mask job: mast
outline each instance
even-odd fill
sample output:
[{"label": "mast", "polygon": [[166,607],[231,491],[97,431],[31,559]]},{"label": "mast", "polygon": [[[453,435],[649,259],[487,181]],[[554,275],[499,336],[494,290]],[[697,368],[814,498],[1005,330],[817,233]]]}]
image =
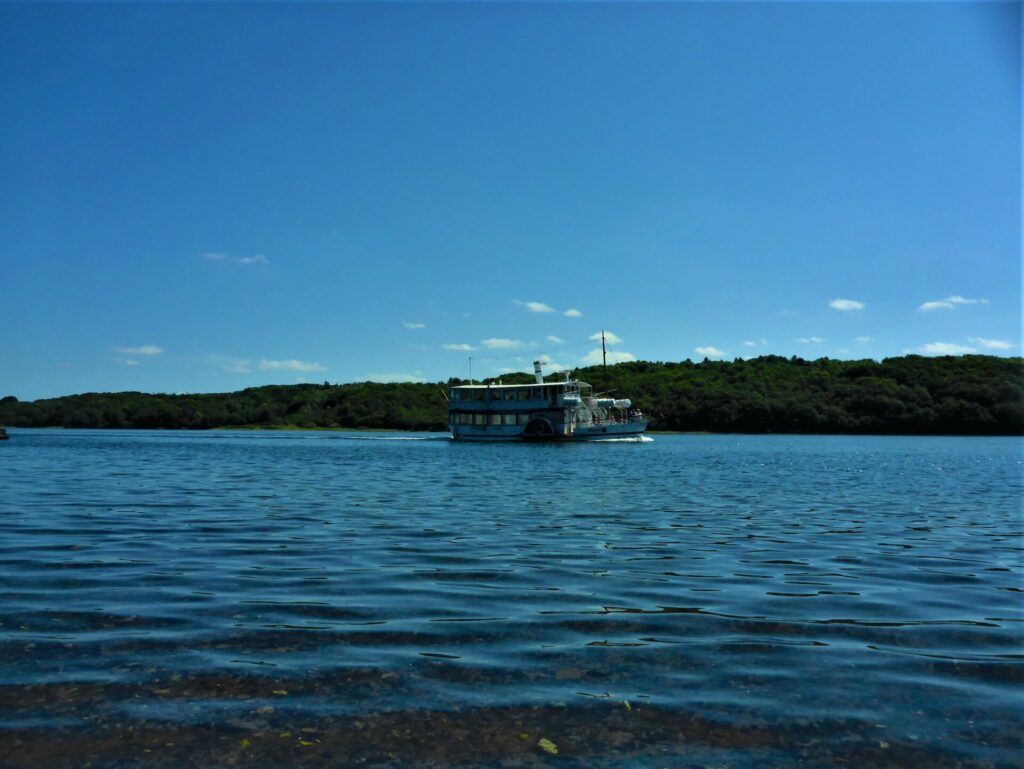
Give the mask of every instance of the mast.
[{"label": "mast", "polygon": [[605,335],[604,329],[601,333],[602,349],[602,364],[603,374],[602,372],[603,385],[606,389],[608,384],[607,379],[606,358]]}]

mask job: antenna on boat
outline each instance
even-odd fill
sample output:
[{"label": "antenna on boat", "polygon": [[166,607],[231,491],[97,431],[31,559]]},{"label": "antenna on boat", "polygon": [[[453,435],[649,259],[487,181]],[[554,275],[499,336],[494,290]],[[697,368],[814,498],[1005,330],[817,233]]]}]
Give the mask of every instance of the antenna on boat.
[{"label": "antenna on boat", "polygon": [[472,371],[472,360],[473,360],[472,356],[469,356],[468,360],[469,374],[469,380],[471,385],[473,384]]}]

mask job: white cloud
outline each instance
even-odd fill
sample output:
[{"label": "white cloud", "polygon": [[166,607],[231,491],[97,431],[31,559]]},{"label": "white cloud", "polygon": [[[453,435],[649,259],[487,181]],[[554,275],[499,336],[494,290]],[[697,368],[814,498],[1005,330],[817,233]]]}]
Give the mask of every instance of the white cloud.
[{"label": "white cloud", "polygon": [[122,354],[133,355],[158,355],[163,353],[164,349],[156,345],[142,345],[135,347],[114,347],[115,351]]},{"label": "white cloud", "polygon": [[319,371],[326,371],[327,368],[315,362],[305,362],[293,359],[283,360],[273,360],[261,359],[258,367],[262,370],[285,370],[306,372]]},{"label": "white cloud", "polygon": [[868,343],[873,341],[873,338],[869,336],[859,336],[854,338],[854,341],[858,343]]},{"label": "white cloud", "polygon": [[815,344],[822,343],[826,341],[826,339],[815,336],[810,337],[800,338],[797,341],[804,344]]},{"label": "white cloud", "polygon": [[567,310],[562,313],[565,317],[575,318],[579,318],[583,316],[583,313],[577,309],[573,308]]},{"label": "white cloud", "polygon": [[838,298],[831,301],[828,305],[832,308],[841,311],[852,311],[864,309],[865,303],[859,301],[847,299],[840,299]]},{"label": "white cloud", "polygon": [[131,359],[118,358],[114,358],[114,362],[115,362],[121,365],[130,366],[138,366],[139,362],[135,360]]},{"label": "white cloud", "polygon": [[559,345],[564,344],[564,340],[558,337],[553,335],[546,336],[548,342],[552,344]]},{"label": "white cloud", "polygon": [[694,351],[701,355],[708,357],[720,357],[725,355],[726,353],[712,346],[703,346],[694,348]]},{"label": "white cloud", "polygon": [[[610,364],[625,362],[635,361],[636,357],[629,352],[619,351],[607,351],[607,362]],[[602,363],[602,352],[600,348],[595,348],[588,353],[585,357],[580,360],[581,365],[598,365]]]},{"label": "white cloud", "polygon": [[939,342],[924,344],[920,349],[921,353],[932,355],[952,355],[976,353],[978,351],[974,348],[953,343]]},{"label": "white cloud", "polygon": [[403,322],[402,324],[405,328],[413,330],[422,329],[426,327],[426,324],[419,322]]},{"label": "white cloud", "polygon": [[202,252],[201,257],[209,260],[223,262],[229,259],[237,264],[246,265],[253,265],[257,264],[268,265],[269,261],[265,255],[259,254],[252,256],[231,258],[226,253],[216,252]]},{"label": "white cloud", "polygon": [[982,298],[966,298],[959,295],[952,295],[944,299],[926,302],[920,305],[918,309],[922,311],[930,311],[940,309],[954,309],[955,305],[976,304],[988,304],[990,300]]},{"label": "white cloud", "polygon": [[538,313],[550,313],[555,312],[554,308],[540,302],[532,301],[526,302],[518,300],[514,300],[515,303],[525,307],[531,312]]},{"label": "white cloud", "polygon": [[[623,340],[613,333],[606,331],[604,335],[607,344],[620,344]],[[602,337],[602,332],[598,332],[591,335],[589,339],[593,341],[601,341]]]},{"label": "white cloud", "polygon": [[541,355],[538,359],[546,369],[550,372],[562,371],[568,368],[562,364],[557,362],[547,355]]},{"label": "white cloud", "polygon": [[1012,349],[1015,345],[1009,341],[999,340],[994,340],[977,337],[968,337],[969,341],[983,348],[990,349],[996,349],[1005,350]]},{"label": "white cloud", "polygon": [[249,257],[239,257],[234,260],[238,263],[244,265],[262,264],[265,265],[269,264],[269,259],[261,254]]},{"label": "white cloud", "polygon": [[490,338],[482,340],[481,344],[490,349],[518,349],[525,346],[522,341],[503,338]]},{"label": "white cloud", "polygon": [[228,373],[248,374],[253,372],[249,361],[239,360],[221,365],[221,370]]},{"label": "white cloud", "polygon": [[365,381],[380,383],[424,383],[426,380],[421,376],[421,372],[417,371],[412,373],[402,372],[386,372],[372,373],[368,374]]},{"label": "white cloud", "polygon": [[469,344],[463,343],[447,343],[442,345],[443,349],[454,351],[462,351],[466,352],[471,351],[475,351],[477,348]]},{"label": "white cloud", "polygon": [[745,341],[742,343],[746,346],[751,347],[755,347],[759,344],[758,343],[754,341]]}]

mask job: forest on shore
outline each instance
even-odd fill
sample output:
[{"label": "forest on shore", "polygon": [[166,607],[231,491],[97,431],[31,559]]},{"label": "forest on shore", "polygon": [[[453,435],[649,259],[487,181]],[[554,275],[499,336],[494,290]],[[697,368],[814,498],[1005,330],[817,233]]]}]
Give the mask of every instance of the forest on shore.
[{"label": "forest on shore", "polygon": [[[602,391],[629,398],[651,418],[651,430],[752,433],[1024,435],[1024,359],[979,355],[932,357],[910,355],[880,361],[788,358],[773,355],[736,361],[630,362],[607,367],[606,375],[600,367],[581,368],[574,374]],[[21,427],[116,428],[121,429],[312,428],[393,429],[407,431],[447,431],[447,406],[443,392],[462,381],[454,379],[442,383],[378,383],[270,385],[230,393],[202,394],[91,393],[23,402],[12,396],[0,397],[0,425]],[[502,377],[504,383],[532,382],[532,374],[515,374]]]}]

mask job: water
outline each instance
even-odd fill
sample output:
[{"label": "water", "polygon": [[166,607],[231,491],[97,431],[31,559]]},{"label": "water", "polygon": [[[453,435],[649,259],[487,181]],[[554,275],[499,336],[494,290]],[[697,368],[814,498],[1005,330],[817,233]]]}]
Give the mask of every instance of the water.
[{"label": "water", "polygon": [[681,767],[1022,766],[1023,579],[1021,439],[734,436],[654,436],[654,441],[560,446],[463,444],[432,436],[327,433],[17,431],[0,448],[0,763],[6,767],[453,766]]}]

